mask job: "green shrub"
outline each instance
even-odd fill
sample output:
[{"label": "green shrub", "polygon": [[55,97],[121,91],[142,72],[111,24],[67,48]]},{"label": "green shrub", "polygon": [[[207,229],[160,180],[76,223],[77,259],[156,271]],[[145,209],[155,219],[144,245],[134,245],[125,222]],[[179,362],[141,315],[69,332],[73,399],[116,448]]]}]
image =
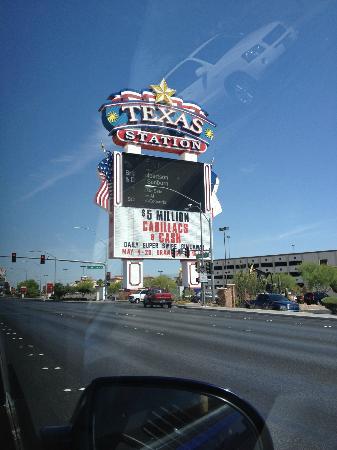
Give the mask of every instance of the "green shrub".
[{"label": "green shrub", "polygon": [[332,314],[337,314],[337,297],[327,297],[321,300],[322,304],[331,311]]}]

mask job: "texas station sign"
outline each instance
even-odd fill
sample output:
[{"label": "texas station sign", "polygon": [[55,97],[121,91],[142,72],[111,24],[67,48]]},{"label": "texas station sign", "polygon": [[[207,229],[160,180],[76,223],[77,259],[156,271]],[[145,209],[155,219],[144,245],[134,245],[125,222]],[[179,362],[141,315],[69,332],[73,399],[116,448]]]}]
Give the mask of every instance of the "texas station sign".
[{"label": "texas station sign", "polygon": [[145,91],[140,93],[133,91],[125,91],[109,96],[109,102],[103,104],[100,108],[103,124],[110,134],[116,145],[123,146],[130,143],[138,145],[145,149],[179,154],[187,152],[198,154],[203,154],[214,137],[215,124],[208,120],[207,115],[198,105],[184,102],[181,98],[173,97],[175,91],[169,88],[165,80],[158,85],[150,85],[153,92]]},{"label": "texas station sign", "polygon": [[[151,91],[136,92],[129,90],[114,94],[99,109],[104,127],[108,130],[115,144],[124,147],[125,151],[106,152],[106,156],[98,166],[101,184],[96,195],[96,203],[109,212],[109,257],[131,259],[170,259],[174,257],[181,259],[195,259],[200,252],[209,251],[213,192],[215,184],[211,165],[197,162],[197,155],[203,154],[214,137],[215,124],[208,119],[207,114],[198,105],[185,102],[174,95],[175,91],[169,87],[163,79],[159,85],[151,85]],[[140,148],[168,153],[182,154],[191,153],[190,157],[182,159],[156,157],[134,152],[128,144],[135,145]],[[201,246],[201,226],[203,231],[203,242]]]}]

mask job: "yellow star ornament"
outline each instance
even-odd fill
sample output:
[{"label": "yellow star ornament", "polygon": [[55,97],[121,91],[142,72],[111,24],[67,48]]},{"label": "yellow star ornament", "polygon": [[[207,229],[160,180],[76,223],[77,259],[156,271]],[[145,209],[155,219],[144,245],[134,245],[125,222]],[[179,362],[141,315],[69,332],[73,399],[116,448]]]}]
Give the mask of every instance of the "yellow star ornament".
[{"label": "yellow star ornament", "polygon": [[205,135],[211,140],[213,140],[214,136],[214,134],[212,130],[208,129],[205,131]]},{"label": "yellow star ornament", "polygon": [[111,123],[115,122],[118,118],[119,117],[117,113],[113,111],[111,112],[109,112],[107,116],[107,121],[108,119],[109,123]]},{"label": "yellow star ornament", "polygon": [[172,101],[170,97],[174,95],[176,91],[173,89],[169,88],[164,78],[159,85],[150,85],[150,87],[156,95],[155,102],[158,103],[167,103],[171,105]]}]

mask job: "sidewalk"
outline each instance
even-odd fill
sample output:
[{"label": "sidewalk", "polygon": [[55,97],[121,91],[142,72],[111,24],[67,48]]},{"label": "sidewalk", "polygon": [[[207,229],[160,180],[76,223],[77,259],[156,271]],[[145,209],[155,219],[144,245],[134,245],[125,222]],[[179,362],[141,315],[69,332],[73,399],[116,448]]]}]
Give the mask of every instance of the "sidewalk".
[{"label": "sidewalk", "polygon": [[[235,312],[239,312],[247,314],[264,314],[273,315],[288,316],[309,318],[332,319],[337,319],[337,315],[334,315],[330,313],[325,313],[324,310],[316,308],[309,309],[306,311],[295,312],[291,311],[284,311],[270,310],[260,309],[238,308],[233,308],[217,306],[202,306],[198,304],[192,303],[188,303],[181,305],[174,305],[180,308],[188,309],[192,309],[214,311],[223,311],[235,313]],[[315,312],[308,312],[310,311],[317,311]]]}]

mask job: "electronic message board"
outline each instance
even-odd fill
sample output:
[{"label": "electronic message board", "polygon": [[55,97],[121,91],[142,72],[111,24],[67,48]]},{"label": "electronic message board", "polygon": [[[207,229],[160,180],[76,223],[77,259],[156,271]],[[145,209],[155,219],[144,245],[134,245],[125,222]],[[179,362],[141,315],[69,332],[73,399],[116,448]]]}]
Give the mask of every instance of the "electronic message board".
[{"label": "electronic message board", "polygon": [[[208,251],[210,247],[210,224],[211,216],[210,193],[211,167],[207,164],[134,154],[114,152],[111,157],[112,171],[114,175],[113,182],[113,200],[111,204],[109,234],[109,258],[172,259],[171,249],[176,249],[175,258],[186,259],[186,246],[190,250],[188,259],[194,259],[201,250]],[[196,203],[201,202],[201,211]]]},{"label": "electronic message board", "polygon": [[[202,223],[203,237],[203,251],[209,251],[210,247],[210,228],[209,217],[202,215],[198,212],[177,211],[173,211],[158,209],[153,209],[122,207],[116,207],[110,217],[110,245],[109,258],[121,258],[160,259],[172,259],[171,250],[174,248],[176,252],[175,258],[180,259],[196,259],[196,255],[201,253],[201,235],[200,218]],[[184,250],[187,246],[190,251],[190,257],[186,258]]]},{"label": "electronic message board", "polygon": [[204,164],[195,162],[180,161],[171,159],[124,153],[123,158],[122,176],[123,178],[123,206],[138,208],[159,208],[168,210],[183,211],[192,203],[191,210],[198,211],[198,206],[183,196],[191,198],[194,202],[201,203],[201,207],[204,212],[205,208],[204,193],[205,190],[204,179]]}]

